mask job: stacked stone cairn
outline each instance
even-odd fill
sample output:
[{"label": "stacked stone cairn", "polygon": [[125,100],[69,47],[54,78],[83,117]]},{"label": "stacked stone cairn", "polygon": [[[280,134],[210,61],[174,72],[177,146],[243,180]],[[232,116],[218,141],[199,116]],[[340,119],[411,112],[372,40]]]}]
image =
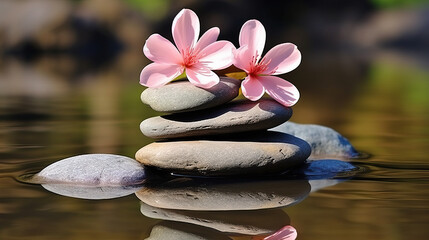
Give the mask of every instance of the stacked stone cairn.
[{"label": "stacked stone cairn", "polygon": [[142,101],[153,109],[166,115],[152,117],[144,120],[140,125],[140,129],[145,136],[157,140],[141,148],[136,154],[136,159],[148,168],[152,168],[180,175],[223,177],[252,175],[266,176],[283,173],[294,167],[303,163],[311,155],[311,146],[303,140],[288,134],[268,130],[289,120],[292,115],[292,109],[283,106],[271,98],[263,98],[257,101],[235,99],[239,93],[240,81],[232,78],[222,77],[220,83],[209,89],[198,88],[187,81],[176,81],[158,88],[148,88],[143,91],[141,97]]}]

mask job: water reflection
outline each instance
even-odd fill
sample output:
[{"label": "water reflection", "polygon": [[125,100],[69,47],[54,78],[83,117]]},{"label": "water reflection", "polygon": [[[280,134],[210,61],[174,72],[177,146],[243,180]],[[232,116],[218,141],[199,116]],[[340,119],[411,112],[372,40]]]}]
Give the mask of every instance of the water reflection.
[{"label": "water reflection", "polygon": [[285,211],[279,208],[275,209],[252,210],[248,211],[196,211],[178,210],[157,208],[141,202],[141,206],[140,210],[143,215],[152,218],[172,221],[189,223],[217,230],[226,234],[259,235],[273,233],[284,226],[290,224],[290,220]]},{"label": "water reflection", "polygon": [[110,199],[122,197],[130,195],[142,188],[142,185],[118,186],[98,186],[100,187],[92,186],[79,186],[68,184],[42,184],[42,187],[49,191],[59,195],[76,198],[85,199]]},{"label": "water reflection", "polygon": [[[290,224],[290,219],[284,210],[284,207],[300,202],[307,197],[311,189],[310,185],[307,180],[281,180],[269,179],[251,180],[186,178],[182,177],[162,182],[149,180],[143,188],[136,192],[136,196],[141,200],[140,211],[144,216],[168,221],[168,226],[155,226],[152,230],[150,239],[161,236],[166,237],[179,230],[181,236],[194,236],[196,230],[201,229],[205,236],[197,235],[205,239],[231,239],[227,236],[239,235],[252,236],[266,236],[275,232],[285,226]],[[176,229],[181,226],[186,228]],[[196,226],[195,230],[190,226]],[[209,229],[204,232],[204,228]]]},{"label": "water reflection", "polygon": [[[43,188],[53,193],[67,197],[94,200],[119,198],[135,193],[140,200],[140,212],[148,218],[163,220],[152,228],[149,239],[169,239],[169,237],[176,236],[171,239],[229,239],[233,236],[258,236],[262,238],[274,233],[291,223],[290,218],[284,210],[284,207],[297,203],[305,199],[311,190],[311,186],[307,180],[287,180],[271,179],[249,180],[219,179],[205,179],[179,178],[175,177],[171,180],[159,181],[161,179],[148,179],[147,184],[126,186],[87,186],[72,184],[42,184]],[[19,180],[29,182],[30,176],[24,176]]]},{"label": "water reflection", "polygon": [[178,222],[168,221],[162,221],[152,228],[150,235],[146,240],[164,240],[168,239],[183,240],[200,240],[209,239],[228,240],[232,239],[221,232],[210,228],[199,226],[192,224]]},{"label": "water reflection", "polygon": [[[163,220],[152,228],[148,239],[167,239],[173,236],[177,239],[233,239],[237,237],[247,239],[265,239],[276,239],[277,234],[296,234],[289,231],[291,220],[285,210],[289,207],[306,199],[310,193],[318,190],[327,186],[331,186],[346,180],[345,178],[336,179],[337,175],[350,177],[358,173],[355,166],[338,160],[320,160],[309,162],[287,173],[269,177],[249,179],[223,178],[200,178],[182,177],[171,175],[149,168],[144,169],[146,179],[142,184],[117,186],[113,184],[98,184],[91,176],[79,183],[55,183],[57,178],[43,180],[41,186],[52,193],[73,198],[97,200],[118,198],[130,195],[134,193],[140,201],[140,212],[148,219]],[[18,180],[34,184],[40,182],[36,176],[55,168],[54,175],[68,169],[71,164],[75,170],[64,172],[68,179],[84,176],[86,170],[98,176],[98,170],[105,170],[107,165],[101,164],[98,160],[94,162],[94,154],[86,154],[68,158],[50,165],[43,169],[41,173],[35,175],[24,175]],[[80,165],[88,166],[82,170],[76,170]],[[104,176],[109,179],[113,176]]]},{"label": "water reflection", "polygon": [[[320,177],[316,180],[307,180],[305,176],[301,174],[299,179],[288,179],[281,175],[268,179],[232,179],[198,178],[165,176],[147,169],[147,178],[144,184],[125,186],[88,186],[73,184],[43,183],[42,187],[49,191],[63,196],[82,199],[110,199],[122,197],[135,193],[140,200],[140,212],[145,216],[151,219],[164,220],[151,228],[150,239],[232,239],[237,236],[248,238],[253,237],[261,239],[277,232],[292,222],[284,208],[298,203],[307,198],[310,192],[340,182],[338,179],[324,179]],[[29,174],[19,179],[30,183],[32,178]],[[315,170],[308,166],[307,170],[314,174],[308,177],[314,177]]]},{"label": "water reflection", "polygon": [[[147,217],[168,221],[169,227],[163,226],[155,226],[152,230],[151,239],[163,239],[155,237],[166,237],[177,232],[180,236],[195,237],[196,232],[186,231],[192,229],[192,225],[196,225],[198,229],[207,228],[206,235],[197,235],[204,239],[229,239],[225,236],[257,236],[261,239],[290,224],[290,219],[285,211],[288,206],[298,203],[306,198],[311,191],[315,191],[336,184],[346,179],[326,179],[320,178],[316,180],[296,179],[272,179],[244,180],[187,178],[183,177],[165,181],[147,181],[145,187],[136,192],[136,196],[141,200],[140,212]],[[185,229],[177,229],[174,225],[178,223],[184,223],[188,224]],[[220,232],[224,234],[223,238],[220,237]]]},{"label": "water reflection", "polygon": [[211,180],[184,178],[179,178],[164,183],[146,184],[146,187],[136,192],[137,197],[146,204],[156,207],[167,209],[179,209],[184,210],[207,211],[249,210],[283,207],[299,202],[307,197],[311,189],[307,180]]}]

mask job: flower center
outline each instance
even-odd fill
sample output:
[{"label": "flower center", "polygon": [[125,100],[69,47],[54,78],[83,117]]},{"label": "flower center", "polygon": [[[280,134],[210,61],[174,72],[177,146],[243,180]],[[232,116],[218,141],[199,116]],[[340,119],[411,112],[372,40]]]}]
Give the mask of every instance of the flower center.
[{"label": "flower center", "polygon": [[[271,60],[271,59],[267,61],[264,57],[258,64],[258,54],[254,55],[256,56],[252,56],[252,58],[249,64],[250,66],[249,73],[247,74],[252,75],[257,75],[262,73],[268,69],[268,65],[270,64]],[[271,73],[264,73],[269,75]]]},{"label": "flower center", "polygon": [[198,54],[195,54],[191,48],[189,47],[183,50],[182,51],[183,62],[183,66],[188,68],[189,67],[193,66],[194,64],[198,63]]}]

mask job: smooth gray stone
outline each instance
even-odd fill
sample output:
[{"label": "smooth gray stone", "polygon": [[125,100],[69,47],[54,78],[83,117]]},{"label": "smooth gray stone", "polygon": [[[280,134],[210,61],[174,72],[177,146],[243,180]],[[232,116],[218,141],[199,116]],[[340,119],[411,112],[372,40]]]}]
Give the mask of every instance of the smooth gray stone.
[{"label": "smooth gray stone", "polygon": [[142,92],[141,97],[142,102],[149,105],[153,110],[161,112],[170,112],[168,113],[179,112],[192,111],[215,107],[230,101],[236,97],[239,93],[240,81],[230,78],[224,77],[220,77],[220,82],[211,88],[205,89],[197,87],[188,81],[183,81],[173,82],[158,88],[148,88]]},{"label": "smooth gray stone", "polygon": [[344,159],[356,158],[360,155],[346,138],[334,130],[325,126],[309,124],[299,124],[291,122],[287,122],[269,130],[277,131],[293,135],[302,139],[308,142],[312,149],[312,153],[309,159],[321,159],[325,158]]},{"label": "smooth gray stone", "polygon": [[128,157],[118,155],[106,154],[87,154],[67,158],[54,163],[45,168],[32,178],[32,182],[44,184],[47,183],[69,183],[79,185],[102,186],[118,186],[139,184],[145,179],[144,167],[138,162]]},{"label": "smooth gray stone", "polygon": [[285,107],[271,99],[263,99],[255,102],[249,101],[234,101],[216,108],[187,113],[183,113],[152,117],[145,120],[140,124],[140,129],[145,136],[158,139],[163,138],[174,138],[196,136],[200,136],[241,132],[256,130],[265,130],[281,124],[288,120],[292,115],[292,109]]},{"label": "smooth gray stone", "polygon": [[214,240],[212,239],[221,240],[231,240],[231,238],[220,232],[213,229],[192,224],[176,222],[166,221],[162,221],[161,223],[153,227],[149,237],[145,240]]},{"label": "smooth gray stone", "polygon": [[150,218],[166,220],[189,223],[214,229],[222,232],[255,235],[272,233],[285,226],[290,224],[290,218],[281,208],[245,211],[210,211],[206,212],[202,211],[194,211],[176,210],[156,208],[141,202],[140,210],[142,214]]},{"label": "smooth gray stone", "polygon": [[136,196],[142,201],[149,205],[160,208],[167,209],[189,210],[200,211],[220,211],[265,209],[283,207],[298,203],[307,197],[311,189],[307,180],[259,180],[255,181],[249,180],[244,181],[234,180],[212,180],[183,178],[179,178],[162,184],[148,185],[136,192]]},{"label": "smooth gray stone", "polygon": [[141,185],[119,186],[78,186],[70,184],[41,184],[45,189],[56,194],[69,197],[84,199],[110,199],[122,197],[133,194],[137,191],[143,187]]},{"label": "smooth gray stone", "polygon": [[212,176],[251,175],[266,175],[280,173],[304,162],[311,153],[311,149],[307,142],[288,134],[276,132],[261,132],[259,136],[249,137],[244,139],[222,140],[199,140],[164,142],[156,142],[145,146],[136,152],[136,159],[144,165],[159,168],[173,173],[193,175]]}]

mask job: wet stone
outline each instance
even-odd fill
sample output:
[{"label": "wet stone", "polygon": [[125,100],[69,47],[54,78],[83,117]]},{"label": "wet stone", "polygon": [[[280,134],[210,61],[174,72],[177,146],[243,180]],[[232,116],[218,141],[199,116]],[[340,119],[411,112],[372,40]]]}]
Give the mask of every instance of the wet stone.
[{"label": "wet stone", "polygon": [[344,159],[356,158],[360,155],[346,138],[331,128],[319,125],[309,124],[299,124],[291,122],[287,122],[270,130],[286,133],[293,135],[302,139],[308,142],[312,149],[312,153],[309,159],[321,159],[325,158]]},{"label": "wet stone", "polygon": [[263,132],[254,136],[237,139],[225,140],[197,140],[166,142],[156,142],[145,146],[136,153],[136,160],[147,166],[153,167],[179,174],[210,176],[251,175],[266,175],[276,173],[280,173],[302,163],[307,159],[311,152],[310,146],[304,141],[291,135],[275,132]]},{"label": "wet stone", "polygon": [[145,136],[158,139],[167,138],[174,138],[211,135],[232,133],[259,130],[265,130],[280,125],[289,119],[292,115],[292,109],[285,107],[271,99],[263,99],[256,102],[248,101],[234,101],[217,108],[187,113],[171,114],[172,115],[154,117],[144,120],[140,125],[140,129]]},{"label": "wet stone", "polygon": [[211,88],[205,89],[197,87],[188,81],[180,81],[171,83],[158,88],[148,88],[142,92],[141,97],[142,103],[148,104],[153,109],[160,112],[170,112],[168,113],[179,112],[194,111],[214,107],[230,101],[236,97],[239,93],[240,81],[231,78],[221,77],[219,83]]},{"label": "wet stone", "polygon": [[75,156],[61,160],[50,165],[34,176],[32,181],[36,183],[46,184],[61,183],[66,183],[93,186],[121,186],[139,184],[145,179],[144,167],[138,162],[128,157],[118,155],[106,154],[87,154],[83,155]]}]

